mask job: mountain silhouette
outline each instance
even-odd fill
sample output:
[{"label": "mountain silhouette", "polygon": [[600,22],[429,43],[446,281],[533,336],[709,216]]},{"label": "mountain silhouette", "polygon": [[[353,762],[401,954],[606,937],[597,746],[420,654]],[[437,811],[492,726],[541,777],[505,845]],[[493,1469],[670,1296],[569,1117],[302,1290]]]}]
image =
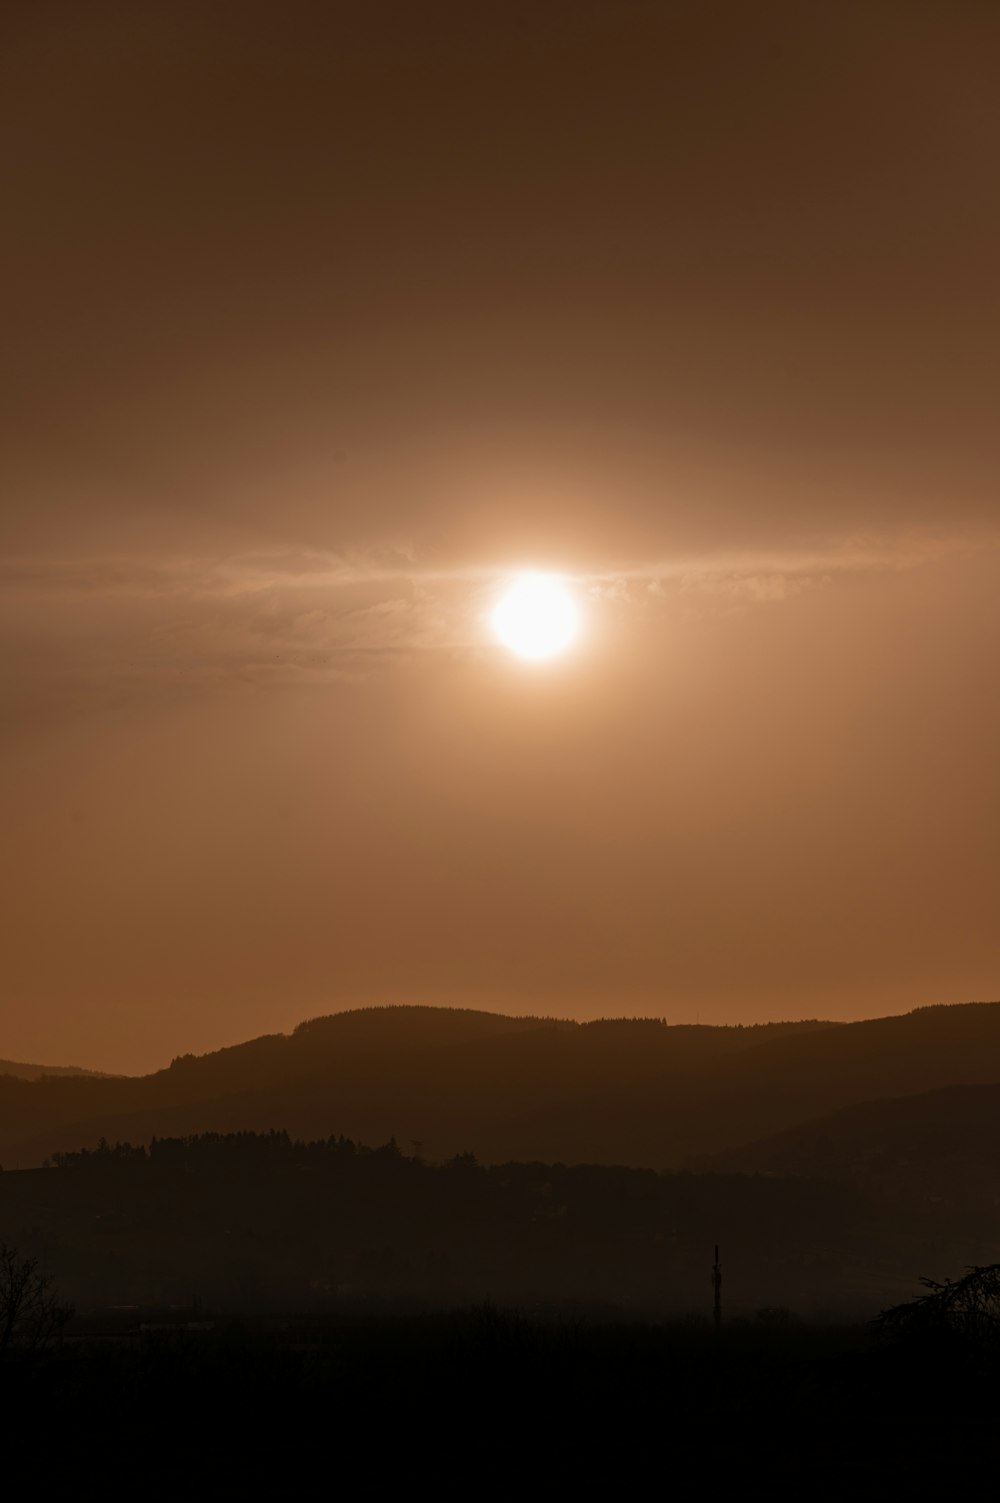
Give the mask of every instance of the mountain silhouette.
[{"label": "mountain silhouette", "polygon": [[447,1008],[397,1007],[358,1009],[305,1022],[288,1035],[269,1035],[201,1056],[183,1055],[163,1070],[142,1077],[44,1076],[34,1080],[0,1076],[0,1160],[7,1168],[41,1164],[53,1151],[95,1146],[101,1138],[143,1143],[155,1136],[280,1129],[307,1140],[341,1133],[366,1142],[421,1143],[424,1156],[442,1160],[471,1147],[486,1162],[527,1159],[671,1168],[755,1142],[826,1113],[869,1100],[907,1096],[955,1085],[990,1084],[1000,1080],[1000,1003],[981,1003],[920,1009],[906,1015],[842,1024],[818,1022],[731,1027],[672,1025],[650,1019],[571,1022]]},{"label": "mountain silhouette", "polygon": [[109,1078],[106,1072],[91,1070],[75,1066],[60,1066],[44,1065],[0,1059],[0,1077],[6,1075],[25,1080],[36,1080],[44,1075],[51,1076],[71,1077],[84,1076],[103,1078]]},{"label": "mountain silhouette", "polygon": [[965,1214],[978,1209],[995,1220],[1000,1163],[1000,1084],[954,1086],[900,1098],[870,1101],[813,1119],[754,1143],[696,1161],[694,1167],[728,1173],[807,1177],[852,1182],[887,1204],[906,1204]]}]

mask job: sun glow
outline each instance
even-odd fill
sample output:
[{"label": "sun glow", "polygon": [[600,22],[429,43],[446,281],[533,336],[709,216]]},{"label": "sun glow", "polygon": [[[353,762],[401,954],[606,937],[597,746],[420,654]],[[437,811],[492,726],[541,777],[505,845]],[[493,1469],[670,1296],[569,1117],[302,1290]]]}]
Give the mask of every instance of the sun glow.
[{"label": "sun glow", "polygon": [[519,577],[507,590],[494,608],[492,622],[496,635],[501,642],[519,656],[529,659],[543,659],[564,651],[576,636],[579,624],[578,611],[570,593],[557,576],[540,574],[526,574]]}]

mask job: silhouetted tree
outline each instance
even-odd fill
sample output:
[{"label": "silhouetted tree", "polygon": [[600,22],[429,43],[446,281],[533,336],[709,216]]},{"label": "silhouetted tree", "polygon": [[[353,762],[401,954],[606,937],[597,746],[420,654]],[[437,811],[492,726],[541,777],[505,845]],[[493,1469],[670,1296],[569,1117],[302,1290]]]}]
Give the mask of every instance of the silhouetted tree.
[{"label": "silhouetted tree", "polygon": [[474,1171],[479,1167],[475,1152],[467,1151],[455,1155],[449,1162],[447,1167],[455,1171]]},{"label": "silhouetted tree", "polygon": [[971,1267],[963,1279],[940,1282],[925,1278],[920,1281],[927,1292],[908,1302],[883,1310],[874,1323],[879,1334],[895,1338],[958,1336],[986,1346],[1000,1347],[1000,1263],[991,1265]]},{"label": "silhouetted tree", "polygon": [[51,1277],[41,1272],[37,1259],[24,1256],[6,1243],[0,1243],[0,1360],[14,1347],[34,1351],[44,1345],[70,1318],[72,1310],[58,1301],[51,1288]]}]

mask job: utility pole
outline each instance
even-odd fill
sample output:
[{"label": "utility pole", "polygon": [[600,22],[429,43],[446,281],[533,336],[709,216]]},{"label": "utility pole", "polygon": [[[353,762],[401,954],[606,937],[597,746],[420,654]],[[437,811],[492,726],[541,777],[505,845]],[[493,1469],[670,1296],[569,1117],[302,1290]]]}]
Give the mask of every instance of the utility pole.
[{"label": "utility pole", "polygon": [[719,1254],[719,1245],[715,1244],[715,1257],[712,1272],[713,1294],[713,1321],[716,1332],[720,1331],[721,1323],[721,1302],[722,1272]]}]

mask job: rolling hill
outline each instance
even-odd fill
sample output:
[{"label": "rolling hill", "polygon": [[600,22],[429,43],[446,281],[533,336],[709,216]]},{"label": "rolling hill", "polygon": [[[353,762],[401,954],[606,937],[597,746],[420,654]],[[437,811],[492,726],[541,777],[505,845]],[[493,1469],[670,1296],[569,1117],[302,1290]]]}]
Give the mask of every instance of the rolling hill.
[{"label": "rolling hill", "polygon": [[445,1008],[365,1008],[307,1021],[289,1035],[266,1036],[202,1056],[181,1056],[166,1069],[144,1077],[44,1076],[34,1081],[0,1076],[0,1162],[9,1167],[39,1165],[55,1151],[94,1146],[102,1138],[140,1143],[159,1136],[281,1128],[302,1139],[341,1134],[376,1144],[394,1135],[407,1150],[416,1142],[425,1158],[442,1159],[471,1148],[486,1162],[524,1159],[673,1168],[767,1138],[815,1117],[870,1100],[910,1096],[954,1086],[1000,1082],[1000,1003],[923,1008],[909,1014],[846,1024],[812,1022],[725,1028],[670,1025],[649,1018],[583,1024]]},{"label": "rolling hill", "polygon": [[887,1206],[925,1207],[939,1214],[982,1214],[993,1225],[1000,1210],[1000,1084],[952,1086],[911,1096],[865,1102],[802,1123],[765,1139],[699,1161],[695,1167],[719,1172],[805,1178],[850,1183]]},{"label": "rolling hill", "polygon": [[36,1080],[42,1076],[76,1077],[83,1076],[102,1078],[110,1078],[103,1072],[90,1070],[74,1066],[61,1066],[43,1065],[0,1059],[0,1076],[6,1075],[25,1080]]}]

